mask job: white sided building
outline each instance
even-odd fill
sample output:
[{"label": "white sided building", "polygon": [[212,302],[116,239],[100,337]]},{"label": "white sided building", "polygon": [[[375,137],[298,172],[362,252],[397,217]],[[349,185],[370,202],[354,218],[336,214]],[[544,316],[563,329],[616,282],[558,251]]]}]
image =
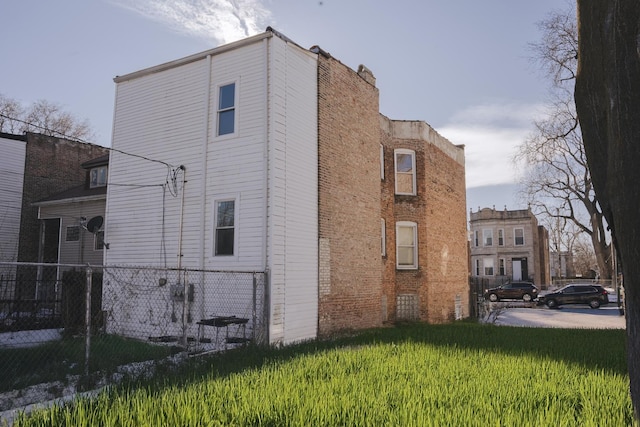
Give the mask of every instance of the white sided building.
[{"label": "white sided building", "polygon": [[[269,30],[264,33],[178,60],[115,78],[116,90],[112,150],[109,166],[105,231],[105,266],[127,265],[239,272],[268,272],[268,343],[287,343],[316,337],[318,317],[318,145],[317,55],[300,47],[275,31]],[[145,292],[129,293],[131,283],[111,276],[106,271],[103,287],[106,301],[109,295],[129,301],[108,313],[107,327],[113,332],[142,337],[182,333],[181,324],[169,315],[167,306],[155,306],[153,301],[165,301],[172,288],[156,281],[137,284]],[[193,306],[189,313],[189,335],[195,335],[196,321],[217,313],[208,312],[220,294],[212,295],[205,284],[196,287]],[[241,284],[227,283],[230,293]]]}]

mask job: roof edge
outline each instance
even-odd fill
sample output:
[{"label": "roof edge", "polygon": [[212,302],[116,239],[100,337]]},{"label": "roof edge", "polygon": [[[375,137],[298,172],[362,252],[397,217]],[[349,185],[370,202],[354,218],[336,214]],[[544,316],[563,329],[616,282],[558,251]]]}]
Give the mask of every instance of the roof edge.
[{"label": "roof edge", "polygon": [[113,79],[115,83],[119,83],[162,71],[201,60],[211,55],[212,56],[233,50],[243,46],[258,42],[266,38],[271,38],[274,34],[282,38],[287,38],[269,27],[265,32],[223,45],[179,59],[154,66],[120,76],[117,76]]}]

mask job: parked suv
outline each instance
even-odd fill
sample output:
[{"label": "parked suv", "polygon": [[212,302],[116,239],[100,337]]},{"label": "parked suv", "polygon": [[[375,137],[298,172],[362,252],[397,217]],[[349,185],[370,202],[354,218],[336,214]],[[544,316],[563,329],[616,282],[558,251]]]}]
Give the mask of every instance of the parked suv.
[{"label": "parked suv", "polygon": [[513,282],[498,287],[485,290],[484,297],[490,301],[494,302],[503,299],[521,299],[528,302],[537,297],[538,293],[537,287],[530,282]]},{"label": "parked suv", "polygon": [[546,304],[550,309],[565,304],[588,304],[591,308],[596,309],[609,302],[608,293],[602,286],[586,284],[570,284],[556,291],[538,297],[538,305]]}]

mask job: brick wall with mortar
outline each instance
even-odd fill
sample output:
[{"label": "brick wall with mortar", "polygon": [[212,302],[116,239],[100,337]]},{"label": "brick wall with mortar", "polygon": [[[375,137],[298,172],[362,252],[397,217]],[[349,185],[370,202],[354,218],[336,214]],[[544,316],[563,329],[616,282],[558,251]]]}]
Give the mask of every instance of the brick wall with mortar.
[{"label": "brick wall with mortar", "polygon": [[364,67],[359,74],[325,53],[320,53],[318,62],[319,202],[320,273],[319,305],[319,335],[326,335],[336,331],[381,326],[383,316],[380,262],[381,253],[380,228],[380,176],[379,149],[380,139],[379,116],[379,94],[372,74]]},{"label": "brick wall with mortar", "polygon": [[37,218],[38,210],[32,203],[63,191],[85,183],[87,171],[81,167],[83,163],[109,153],[107,148],[34,133],[27,133],[24,183],[18,260],[22,262],[38,262],[39,222]]},{"label": "brick wall with mortar", "polygon": [[[451,321],[456,317],[467,317],[469,313],[468,260],[467,243],[465,178],[463,149],[455,146],[440,136],[424,122],[393,121],[381,115],[381,140],[384,147],[384,179],[381,183],[381,205],[386,224],[386,256],[382,259],[383,273],[383,287],[387,302],[388,321],[408,318],[435,323]],[[418,270],[396,270],[395,225],[399,221],[416,221],[418,228]],[[400,148],[414,150],[416,155],[416,196],[395,195],[394,150]],[[412,303],[416,309],[411,310]]]}]

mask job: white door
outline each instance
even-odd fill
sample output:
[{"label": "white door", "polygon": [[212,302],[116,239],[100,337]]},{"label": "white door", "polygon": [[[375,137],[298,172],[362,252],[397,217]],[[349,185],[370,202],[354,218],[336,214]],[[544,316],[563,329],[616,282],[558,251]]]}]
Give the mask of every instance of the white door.
[{"label": "white door", "polygon": [[516,260],[514,259],[512,263],[513,267],[513,281],[518,281],[522,280],[522,261],[520,260]]}]

